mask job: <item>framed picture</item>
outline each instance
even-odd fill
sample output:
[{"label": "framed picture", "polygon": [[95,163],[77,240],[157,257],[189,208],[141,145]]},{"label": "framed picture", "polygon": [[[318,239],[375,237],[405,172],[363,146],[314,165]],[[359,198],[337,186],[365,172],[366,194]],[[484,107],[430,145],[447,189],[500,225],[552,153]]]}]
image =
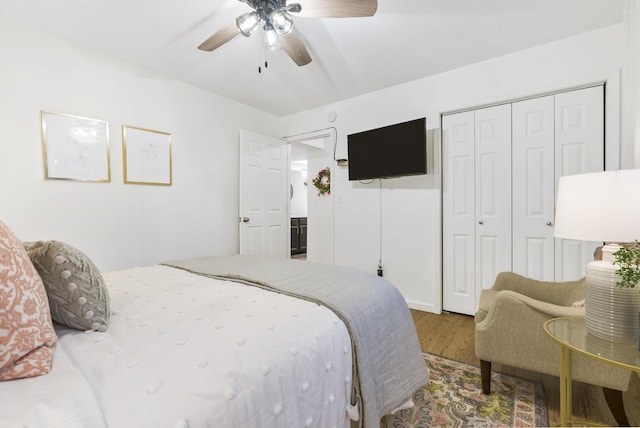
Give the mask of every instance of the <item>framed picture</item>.
[{"label": "framed picture", "polygon": [[111,182],[110,167],[108,125],[106,121],[64,114],[53,113],[41,111],[42,139],[44,159],[45,179],[52,179],[103,182]]},{"label": "framed picture", "polygon": [[123,140],[124,183],[133,184],[145,184],[170,186],[172,182],[171,134],[164,132],[124,125],[122,126]]}]

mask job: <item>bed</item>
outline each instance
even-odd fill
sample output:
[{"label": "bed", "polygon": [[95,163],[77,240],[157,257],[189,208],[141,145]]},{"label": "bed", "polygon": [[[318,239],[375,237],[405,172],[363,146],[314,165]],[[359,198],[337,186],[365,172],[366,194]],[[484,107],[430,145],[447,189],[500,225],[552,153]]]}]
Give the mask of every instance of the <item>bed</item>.
[{"label": "bed", "polygon": [[[408,308],[399,292],[384,279],[354,269],[305,262],[234,255],[174,261],[152,266],[92,275],[103,279],[108,302],[108,324],[90,320],[90,328],[84,330],[54,323],[57,340],[49,373],[0,382],[0,427],[347,427],[352,426],[379,427],[381,416],[410,405],[412,394],[429,380]],[[50,271],[56,278],[72,256],[64,254],[64,263],[51,256]],[[44,279],[48,273],[37,269]],[[95,318],[99,309],[90,311]]]}]

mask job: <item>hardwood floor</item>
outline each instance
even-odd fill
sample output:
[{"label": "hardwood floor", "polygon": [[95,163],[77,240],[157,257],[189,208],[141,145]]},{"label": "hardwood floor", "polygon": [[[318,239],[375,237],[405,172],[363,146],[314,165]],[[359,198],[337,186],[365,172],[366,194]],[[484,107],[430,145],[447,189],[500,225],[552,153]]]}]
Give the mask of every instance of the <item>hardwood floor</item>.
[{"label": "hardwood floor", "polygon": [[[439,315],[413,310],[412,314],[422,351],[436,354],[474,365],[479,367],[479,361],[475,355],[474,346],[474,321],[472,316],[446,313]],[[573,420],[586,420],[609,426],[616,426],[615,421],[608,408],[601,388],[590,385],[573,382]],[[545,375],[520,369],[494,364],[493,371],[535,380],[541,380],[544,386],[549,416],[550,426],[559,426],[559,386],[557,377]],[[632,426],[640,426],[640,378],[633,374],[631,383],[628,391],[624,392],[623,396],[626,413]]]}]

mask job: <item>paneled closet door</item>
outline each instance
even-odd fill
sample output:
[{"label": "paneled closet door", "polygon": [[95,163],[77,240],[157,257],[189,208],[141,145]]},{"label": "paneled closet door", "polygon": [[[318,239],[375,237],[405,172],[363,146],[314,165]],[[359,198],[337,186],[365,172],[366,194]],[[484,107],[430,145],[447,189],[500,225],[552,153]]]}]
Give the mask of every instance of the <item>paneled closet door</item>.
[{"label": "paneled closet door", "polygon": [[554,147],[554,95],[512,103],[512,116],[513,208],[513,232],[512,236],[513,254],[513,271],[522,275],[539,280],[553,281],[555,274],[553,225],[555,200]]},{"label": "paneled closet door", "polygon": [[475,171],[476,187],[475,191],[476,231],[475,237],[476,249],[476,299],[471,314],[476,310],[482,289],[491,288],[499,272],[512,270],[512,252],[511,229],[512,210],[511,195],[511,104],[497,106],[476,110],[475,115]]},{"label": "paneled closet door", "polygon": [[472,314],[476,306],[475,279],[476,262],[475,257],[475,150],[475,132],[474,111],[442,116],[443,139],[443,218],[447,220],[443,221],[443,309],[452,312]]},{"label": "paneled closet door", "polygon": [[604,170],[604,86],[597,86],[443,117],[443,310],[471,314],[475,312],[482,289],[491,288],[499,271],[512,271],[537,279],[551,281],[575,280],[583,276],[586,263],[593,258],[593,250],[599,243],[554,239],[553,234],[556,188],[560,176]]},{"label": "paneled closet door", "polygon": [[443,229],[443,310],[472,315],[476,310],[481,290],[492,286],[498,272],[511,270],[511,105],[502,105],[494,107],[444,116],[443,121]]},{"label": "paneled closet door", "polygon": [[[555,154],[556,186],[560,176],[600,171],[604,170],[604,86],[598,86],[579,90],[562,93],[555,95]],[[593,259],[593,250],[603,243],[556,239],[555,281],[575,280],[584,276],[586,263]]]}]

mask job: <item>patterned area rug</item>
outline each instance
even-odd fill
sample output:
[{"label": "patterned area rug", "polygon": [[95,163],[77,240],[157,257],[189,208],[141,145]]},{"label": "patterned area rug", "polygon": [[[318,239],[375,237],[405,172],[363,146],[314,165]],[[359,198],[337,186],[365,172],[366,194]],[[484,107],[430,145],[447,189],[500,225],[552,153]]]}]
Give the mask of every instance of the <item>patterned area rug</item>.
[{"label": "patterned area rug", "polygon": [[425,360],[429,369],[430,383],[417,392],[414,396],[415,408],[398,411],[395,415],[388,415],[381,421],[381,428],[471,427],[548,427],[548,420],[543,387],[540,382],[535,382],[493,372],[492,377],[491,394],[487,396],[481,392],[480,368],[431,354],[424,353]]}]

